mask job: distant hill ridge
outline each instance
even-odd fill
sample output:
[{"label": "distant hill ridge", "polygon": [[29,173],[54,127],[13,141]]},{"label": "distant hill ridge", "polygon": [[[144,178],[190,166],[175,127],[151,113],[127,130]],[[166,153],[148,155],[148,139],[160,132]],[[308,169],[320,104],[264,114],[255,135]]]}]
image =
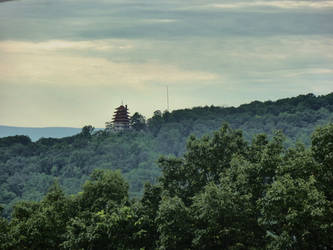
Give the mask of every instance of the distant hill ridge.
[{"label": "distant hill ridge", "polygon": [[[93,131],[89,125],[81,128],[26,128],[0,127],[13,135],[19,134],[21,136],[10,136],[0,139],[0,202],[4,207],[4,214],[9,218],[12,205],[21,200],[40,200],[53,182],[56,177],[66,194],[73,194],[79,192],[82,185],[94,169],[101,169],[120,170],[129,184],[129,190],[131,197],[141,197],[146,182],[155,183],[162,173],[157,163],[161,155],[182,157],[186,150],[187,142],[193,141],[193,136],[200,137],[214,133],[221,129],[221,125],[227,123],[233,129],[241,129],[244,140],[249,144],[256,134],[266,134],[269,138],[278,130],[282,131],[285,136],[284,145],[292,147],[298,141],[304,143],[306,147],[311,145],[311,135],[317,127],[333,123],[333,93],[327,95],[317,96],[311,94],[274,101],[261,102],[257,101],[237,107],[217,107],[213,106],[197,107],[169,112],[155,111],[153,116],[146,121],[142,116],[138,115],[136,120],[132,119],[132,129],[113,134],[109,129]],[[55,139],[48,137],[64,137]],[[40,136],[45,138],[37,140]],[[31,142],[30,138],[36,142]]]},{"label": "distant hill ridge", "polygon": [[[317,96],[311,94],[301,95],[294,97],[280,99],[276,101],[266,101],[262,102],[257,100],[247,104],[243,104],[237,107],[224,107],[214,106],[194,107],[190,109],[181,109],[163,113],[156,111],[150,120],[150,130],[156,134],[160,132],[160,129],[166,126],[166,129],[170,129],[168,124],[172,124],[186,122],[186,120],[191,122],[191,127],[189,131],[197,135],[201,135],[207,132],[215,130],[219,128],[223,122],[229,123],[232,127],[246,131],[252,130],[251,134],[264,132],[270,134],[272,129],[280,129],[294,139],[299,138],[296,136],[298,128],[306,128],[312,131],[316,125],[322,125],[328,122],[332,122],[333,102],[333,93]],[[41,138],[61,138],[75,135],[81,132],[81,128],[67,127],[26,127],[0,126],[0,138],[9,136],[20,135],[25,135],[30,137],[32,141],[36,141]],[[295,130],[290,132],[290,127]],[[96,131],[102,129],[94,129]],[[202,125],[205,127],[203,130]]]},{"label": "distant hill ridge", "polygon": [[8,126],[4,126],[0,125],[0,137],[4,137],[18,135],[25,135],[30,137],[32,141],[35,141],[43,137],[47,138],[49,137],[56,138],[60,138],[64,137],[71,136],[80,132],[82,128],[64,127],[22,127]]}]

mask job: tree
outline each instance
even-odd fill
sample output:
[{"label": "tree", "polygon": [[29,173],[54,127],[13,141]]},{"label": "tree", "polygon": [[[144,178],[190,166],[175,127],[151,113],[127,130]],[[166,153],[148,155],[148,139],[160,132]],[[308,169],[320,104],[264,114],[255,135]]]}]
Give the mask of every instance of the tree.
[{"label": "tree", "polygon": [[84,126],[82,129],[81,134],[83,137],[91,137],[92,134],[94,130],[94,127],[90,125],[86,125],[88,126]]},{"label": "tree", "polygon": [[320,170],[317,172],[318,178],[323,187],[323,190],[327,196],[329,201],[333,202],[333,192],[332,188],[325,189],[333,186],[333,123],[328,125],[317,129],[312,136],[312,144],[311,151],[312,149],[314,159],[320,164]]},{"label": "tree", "polygon": [[316,188],[316,180],[312,175],[309,179],[293,178],[287,173],[286,175],[279,177],[273,182],[271,187],[267,191],[266,195],[258,201],[259,206],[262,216],[259,220],[260,225],[264,227],[267,231],[267,236],[269,240],[268,249],[329,249],[329,242],[329,235],[327,229],[330,227],[331,219],[327,218],[325,208],[327,202],[323,193]]},{"label": "tree", "polygon": [[117,172],[109,170],[94,170],[90,176],[90,180],[85,183],[83,187],[83,192],[80,198],[80,203],[82,208],[97,212],[99,211],[108,209],[108,207],[112,208],[116,204],[120,204],[124,201],[128,201],[128,184],[124,180],[120,173],[121,172]]},{"label": "tree", "polygon": [[146,121],[144,116],[137,112],[136,111],[132,117],[131,117],[130,121],[130,125],[133,129],[138,131],[141,130],[145,129],[146,125]]},{"label": "tree", "polygon": [[10,230],[9,223],[6,219],[2,217],[3,208],[0,204],[0,247],[1,249],[5,249],[9,248],[11,240],[9,232]]},{"label": "tree", "polygon": [[68,222],[66,236],[66,240],[60,245],[66,249],[134,249],[133,236],[135,232],[135,221],[137,221],[135,214],[128,201],[128,185],[124,180],[119,172],[108,170],[94,170],[90,177],[90,180],[85,183],[83,187],[83,192],[76,197],[80,205],[77,214]]},{"label": "tree", "polygon": [[167,195],[163,195],[156,219],[156,221],[158,226],[157,230],[160,235],[159,237],[158,244],[159,245],[158,249],[190,249],[191,245],[192,237],[191,218],[189,212],[189,210],[182,201],[181,199],[176,196],[171,198]]},{"label": "tree", "polygon": [[202,191],[193,197],[194,202],[191,206],[191,210],[194,217],[195,228],[193,244],[199,249],[259,249],[263,244],[263,238],[265,231],[261,229],[257,222],[259,215],[256,202],[262,196],[263,184],[263,178],[258,177],[258,166],[237,155],[233,157],[229,168],[222,173],[218,184],[211,182],[206,185]]},{"label": "tree", "polygon": [[160,110],[156,110],[158,111],[155,111],[153,117],[149,119],[148,118],[147,125],[148,129],[151,131],[154,136],[156,136],[158,133],[161,127],[163,122],[162,113]]},{"label": "tree", "polygon": [[247,144],[244,140],[240,131],[232,130],[228,125],[224,125],[220,130],[214,133],[212,137],[205,136],[201,139],[197,139],[193,136],[190,137],[187,145],[187,151],[182,159],[167,158],[163,157],[159,160],[159,164],[162,170],[163,175],[161,179],[161,182],[164,188],[182,199],[187,204],[191,203],[191,197],[202,190],[209,182],[219,183],[220,175],[229,167],[233,154],[246,155],[248,150]]},{"label": "tree", "polygon": [[75,210],[71,201],[66,198],[58,183],[56,181],[50,188],[48,193],[40,203],[32,202],[22,202],[15,205],[12,220],[10,224],[10,234],[12,235],[12,239],[9,249],[59,249],[60,245],[63,241],[66,230],[66,225],[70,218],[75,214]]},{"label": "tree", "polygon": [[107,121],[109,122],[105,122],[105,130],[107,131],[111,131],[113,127],[113,122],[111,121]]},{"label": "tree", "polygon": [[112,249],[117,250],[136,249],[137,246],[133,243],[133,235],[135,231],[135,220],[136,220],[134,212],[131,207],[125,206],[117,206],[111,211],[100,210],[99,212],[94,212],[84,213],[70,220],[68,227],[67,225],[66,239],[61,246],[65,249]]},{"label": "tree", "polygon": [[213,183],[211,183],[206,186],[204,191],[194,197],[194,202],[191,208],[194,218],[195,224],[193,244],[196,249],[245,249],[255,245],[258,240],[255,230],[257,228],[256,221],[256,217],[254,216],[254,211],[250,205],[251,194],[242,194],[233,189],[229,186],[219,186]]},{"label": "tree", "polygon": [[137,227],[137,231],[135,237],[137,244],[137,248],[153,249],[157,249],[157,242],[159,238],[159,233],[157,229],[158,227],[158,223],[156,219],[159,207],[161,200],[161,196],[162,188],[158,185],[152,185],[149,183],[145,183],[145,190],[141,201],[135,204],[135,209],[137,217],[137,221],[134,223]]}]

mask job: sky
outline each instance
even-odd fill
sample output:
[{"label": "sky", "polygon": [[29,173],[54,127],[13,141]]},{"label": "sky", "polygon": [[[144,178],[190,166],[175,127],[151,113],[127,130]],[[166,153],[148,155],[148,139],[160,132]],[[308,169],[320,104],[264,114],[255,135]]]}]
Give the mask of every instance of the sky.
[{"label": "sky", "polygon": [[295,96],[308,93],[323,95],[333,92],[333,1],[316,1],[198,0],[19,0],[0,2],[0,125],[35,127],[57,126],[80,127],[90,124],[101,129],[105,122],[111,120],[115,108],[122,103],[127,104],[131,113],[138,112],[150,118],[155,110],[167,110],[166,85],[169,90],[170,110],[203,106],[236,106],[256,100],[265,101]]}]

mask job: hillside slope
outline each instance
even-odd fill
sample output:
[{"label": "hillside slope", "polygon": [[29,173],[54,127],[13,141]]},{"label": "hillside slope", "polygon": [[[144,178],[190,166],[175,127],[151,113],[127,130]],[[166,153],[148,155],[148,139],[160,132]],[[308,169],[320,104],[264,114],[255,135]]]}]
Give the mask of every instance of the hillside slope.
[{"label": "hillside slope", "polygon": [[25,135],[31,138],[32,141],[35,141],[43,137],[46,138],[50,137],[55,138],[60,138],[74,135],[80,132],[81,130],[80,128],[62,127],[22,127],[8,126],[4,126],[0,125],[0,137],[3,137],[19,135]]},{"label": "hillside slope", "polygon": [[168,155],[181,156],[185,151],[187,138],[192,134],[199,137],[216,130],[224,123],[229,123],[233,129],[242,129],[244,138],[249,141],[254,134],[263,133],[270,135],[276,130],[281,130],[286,136],[286,144],[291,146],[297,139],[309,145],[312,131],[318,126],[333,122],[333,93],[325,96],[303,95],[297,97],[284,99],[273,102],[260,102],[256,101],[236,108],[206,107],[198,107],[191,109],[177,110],[170,113],[156,111],[153,117],[133,130],[117,134],[102,130],[95,132],[83,129],[81,133],[73,136],[58,139],[52,138],[44,138],[32,143],[29,137],[23,136],[0,138],[0,203],[5,205],[7,217],[11,204],[21,199],[32,200],[40,200],[56,177],[67,193],[75,193],[79,191],[83,182],[88,179],[89,174],[96,168],[105,169],[119,169],[124,175],[130,185],[130,192],[133,197],[141,194],[144,182],[155,182],[160,175],[160,170],[157,166],[156,162],[161,155]]}]

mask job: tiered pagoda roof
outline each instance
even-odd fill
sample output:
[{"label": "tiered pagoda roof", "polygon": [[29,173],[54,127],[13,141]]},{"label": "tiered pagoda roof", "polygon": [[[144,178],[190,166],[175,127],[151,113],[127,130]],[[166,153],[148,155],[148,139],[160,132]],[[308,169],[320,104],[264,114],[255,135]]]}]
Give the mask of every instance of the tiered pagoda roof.
[{"label": "tiered pagoda roof", "polygon": [[122,105],[118,107],[114,113],[113,118],[113,125],[115,128],[119,126],[119,125],[124,128],[129,128],[130,118],[129,119],[129,114],[128,110],[127,105]]}]

